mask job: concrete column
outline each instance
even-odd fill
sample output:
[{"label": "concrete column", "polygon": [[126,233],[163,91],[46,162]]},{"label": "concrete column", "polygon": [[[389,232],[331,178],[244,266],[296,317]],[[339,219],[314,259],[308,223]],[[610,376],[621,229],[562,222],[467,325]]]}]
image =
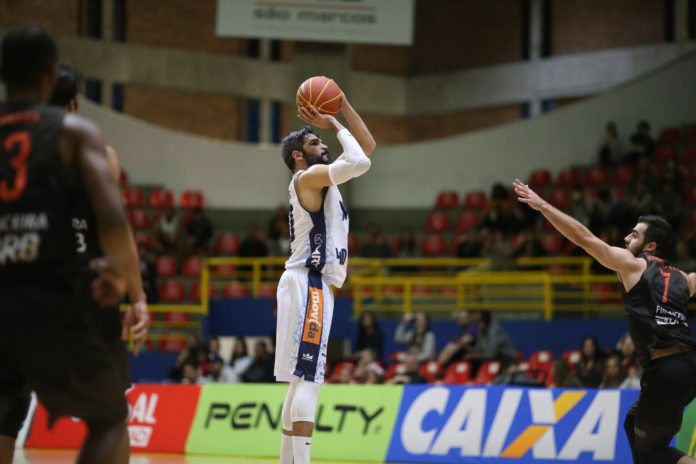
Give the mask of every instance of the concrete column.
[{"label": "concrete column", "polygon": [[689,0],[675,0],[674,17],[674,26],[675,42],[685,42],[689,40],[689,20],[688,16]]},{"label": "concrete column", "polygon": [[[530,12],[528,28],[529,32],[529,41],[528,45],[529,51],[529,61],[534,62],[538,62],[542,56],[542,43],[543,7],[542,0],[530,0],[529,7]],[[542,113],[541,102],[538,97],[534,96],[529,100],[530,117],[534,118]],[[537,89],[532,89],[535,95]]]},{"label": "concrete column", "polygon": [[[259,125],[260,131],[259,135],[260,143],[265,144],[270,143],[272,134],[271,130],[272,122],[272,101],[268,98],[262,98],[260,102],[260,118]],[[260,59],[263,61],[269,61],[271,57],[271,40],[267,39],[260,39]]]},{"label": "concrete column", "polygon": [[102,0],[102,40],[107,41],[113,41],[114,11],[114,0]]}]

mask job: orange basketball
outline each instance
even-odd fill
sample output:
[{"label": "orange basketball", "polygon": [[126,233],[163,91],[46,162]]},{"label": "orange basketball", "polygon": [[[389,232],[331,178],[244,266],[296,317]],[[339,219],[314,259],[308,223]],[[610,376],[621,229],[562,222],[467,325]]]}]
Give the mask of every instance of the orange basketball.
[{"label": "orange basketball", "polygon": [[342,92],[339,86],[330,78],[323,76],[316,76],[306,79],[299,87],[296,96],[296,101],[298,108],[303,107],[314,106],[319,112],[327,114],[335,114],[339,112],[342,102]]}]

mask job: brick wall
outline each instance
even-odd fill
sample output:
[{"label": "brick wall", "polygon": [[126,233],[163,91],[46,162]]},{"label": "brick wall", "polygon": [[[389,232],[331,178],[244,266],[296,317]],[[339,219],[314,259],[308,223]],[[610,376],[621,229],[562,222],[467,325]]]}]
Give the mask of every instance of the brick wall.
[{"label": "brick wall", "polygon": [[27,26],[37,26],[55,34],[78,34],[80,30],[81,19],[80,0],[62,0],[58,1],[48,0],[0,0],[0,26],[4,27]]},{"label": "brick wall", "polygon": [[574,53],[660,42],[664,40],[664,0],[552,0],[552,54]]},{"label": "brick wall", "polygon": [[230,140],[239,140],[243,138],[244,123],[243,119],[244,109],[242,100],[237,98],[222,96],[205,95],[173,90],[152,89],[139,86],[130,85],[125,88],[124,95],[124,112],[134,117],[175,130],[183,131],[198,135]]},{"label": "brick wall", "polygon": [[412,47],[357,45],[351,47],[351,61],[354,68],[359,70],[397,75],[411,75],[444,72],[520,60],[522,53],[522,19],[521,2],[517,0],[498,0],[494,1],[480,0],[418,0],[416,8],[414,43]]},{"label": "brick wall", "polygon": [[361,114],[379,144],[385,144],[404,143],[445,137],[494,126],[508,122],[519,120],[520,116],[520,107],[515,105],[492,108],[470,110],[439,115],[431,115],[407,117],[402,117],[373,114]]}]

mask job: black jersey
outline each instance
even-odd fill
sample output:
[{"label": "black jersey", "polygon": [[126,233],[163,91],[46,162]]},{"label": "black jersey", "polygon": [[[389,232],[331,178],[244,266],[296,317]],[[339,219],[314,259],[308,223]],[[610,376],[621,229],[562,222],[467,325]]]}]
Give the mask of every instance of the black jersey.
[{"label": "black jersey", "polygon": [[74,289],[74,280],[80,264],[75,249],[71,223],[71,211],[75,196],[73,177],[61,159],[59,147],[62,122],[65,114],[63,110],[36,103],[0,103],[0,295],[10,299],[37,284],[41,285],[41,291],[56,290],[60,293],[72,293]]},{"label": "black jersey", "polygon": [[696,344],[688,327],[686,314],[690,293],[687,279],[679,270],[664,260],[652,255],[643,254],[639,256],[647,261],[647,266],[636,285],[628,292],[621,288],[631,336],[634,342],[640,363],[645,366],[651,361],[650,349],[668,348],[679,345],[686,345],[696,348]]}]

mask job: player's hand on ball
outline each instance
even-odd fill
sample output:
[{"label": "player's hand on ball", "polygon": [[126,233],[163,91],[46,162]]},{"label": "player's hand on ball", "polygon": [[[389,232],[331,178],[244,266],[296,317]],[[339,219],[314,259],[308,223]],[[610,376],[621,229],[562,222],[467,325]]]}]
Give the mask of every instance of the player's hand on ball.
[{"label": "player's hand on ball", "polygon": [[306,123],[318,128],[326,129],[330,128],[332,121],[336,119],[331,115],[327,114],[323,114],[318,111],[313,107],[298,107],[298,117]]},{"label": "player's hand on ball", "polygon": [[543,207],[545,201],[540,197],[527,185],[518,179],[513,182],[514,191],[518,197],[518,201],[528,204],[532,208],[538,211]]}]

